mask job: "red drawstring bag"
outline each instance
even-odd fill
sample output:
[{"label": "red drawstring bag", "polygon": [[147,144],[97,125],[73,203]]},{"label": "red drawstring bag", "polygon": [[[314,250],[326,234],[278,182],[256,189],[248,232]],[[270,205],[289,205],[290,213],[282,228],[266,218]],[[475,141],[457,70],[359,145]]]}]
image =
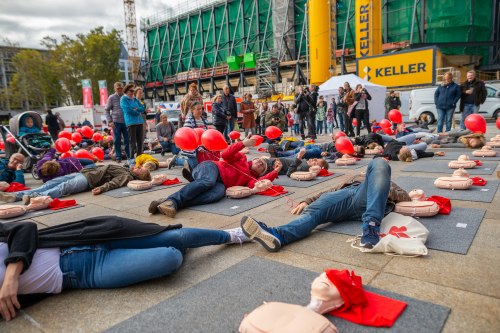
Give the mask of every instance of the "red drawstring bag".
[{"label": "red drawstring bag", "polygon": [[426,201],[431,201],[436,202],[439,208],[439,210],[438,214],[447,215],[449,215],[452,209],[451,203],[450,199],[444,197],[438,196],[430,196],[432,197],[428,197]]},{"label": "red drawstring bag", "polygon": [[487,183],[488,182],[484,179],[480,177],[472,177],[471,179],[473,182],[473,186],[485,186]]},{"label": "red drawstring bag", "polygon": [[177,184],[182,182],[177,178],[173,178],[175,179],[169,179],[165,180],[162,184],[163,186],[167,186]]},{"label": "red drawstring bag", "polygon": [[61,200],[57,198],[56,198],[49,204],[48,208],[52,209],[50,210],[55,210],[62,209],[70,207],[77,205],[76,200]]},{"label": "red drawstring bag", "polygon": [[376,327],[391,327],[399,317],[406,307],[406,303],[373,293],[364,291],[361,278],[352,273],[347,270],[326,270],[325,272],[330,281],[336,286],[344,302],[343,306],[329,313],[330,314],[357,324]]},{"label": "red drawstring bag", "polygon": [[321,169],[317,176],[322,177],[326,177],[331,176],[335,173],[330,173],[329,171],[325,169]]},{"label": "red drawstring bag", "polygon": [[280,195],[288,193],[288,191],[284,189],[284,187],[283,186],[273,185],[272,186],[264,191],[262,191],[255,194],[267,196],[274,196],[272,197],[280,196]]},{"label": "red drawstring bag", "polygon": [[484,164],[482,162],[478,160],[474,160],[474,161],[476,164],[476,166],[481,166]]},{"label": "red drawstring bag", "polygon": [[3,192],[15,192],[28,190],[31,189],[27,187],[23,184],[16,182],[12,182],[8,185],[10,186]]}]

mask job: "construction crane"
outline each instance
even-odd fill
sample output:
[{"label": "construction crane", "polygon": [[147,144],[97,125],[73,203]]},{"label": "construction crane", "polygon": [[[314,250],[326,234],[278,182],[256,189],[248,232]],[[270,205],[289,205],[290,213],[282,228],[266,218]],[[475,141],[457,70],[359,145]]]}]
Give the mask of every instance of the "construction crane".
[{"label": "construction crane", "polygon": [[127,46],[129,65],[132,70],[132,80],[137,80],[140,65],[140,61],[138,47],[138,39],[136,19],[135,8],[135,0],[124,0],[125,23],[126,31]]}]

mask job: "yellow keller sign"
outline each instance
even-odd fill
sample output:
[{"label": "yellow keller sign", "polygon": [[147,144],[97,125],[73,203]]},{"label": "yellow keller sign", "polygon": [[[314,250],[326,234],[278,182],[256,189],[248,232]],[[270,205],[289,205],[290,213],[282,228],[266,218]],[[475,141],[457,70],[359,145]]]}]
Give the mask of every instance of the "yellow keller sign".
[{"label": "yellow keller sign", "polygon": [[357,75],[362,78],[373,83],[390,87],[412,86],[419,85],[431,85],[435,83],[435,68],[439,65],[435,62],[441,62],[441,55],[440,51],[433,47],[423,49],[407,51],[383,55],[357,59]]},{"label": "yellow keller sign", "polygon": [[355,19],[356,41],[356,58],[360,58],[382,54],[382,2],[377,0],[355,0]]}]

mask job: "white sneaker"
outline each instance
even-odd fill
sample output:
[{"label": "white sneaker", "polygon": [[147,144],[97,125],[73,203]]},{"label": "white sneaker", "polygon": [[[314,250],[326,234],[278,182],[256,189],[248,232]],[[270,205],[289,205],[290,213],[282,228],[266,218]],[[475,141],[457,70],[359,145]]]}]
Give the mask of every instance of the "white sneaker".
[{"label": "white sneaker", "polygon": [[251,242],[251,239],[246,236],[243,232],[241,227],[237,227],[239,228],[236,228],[224,230],[226,232],[230,235],[230,240],[225,244],[242,244],[245,242]]}]

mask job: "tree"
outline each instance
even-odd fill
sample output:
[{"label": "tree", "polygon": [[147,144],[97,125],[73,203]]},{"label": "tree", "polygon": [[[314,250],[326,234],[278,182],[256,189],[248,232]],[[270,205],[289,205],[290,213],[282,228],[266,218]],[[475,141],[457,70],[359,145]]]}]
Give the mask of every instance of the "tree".
[{"label": "tree", "polygon": [[104,32],[103,27],[98,27],[85,34],[77,34],[75,38],[71,38],[65,35],[61,35],[61,43],[59,44],[57,40],[50,37],[46,37],[42,40],[42,44],[49,49],[51,54],[57,60],[54,65],[61,81],[68,96],[72,103],[77,104],[82,104],[82,91],[81,80],[90,78],[93,86],[93,91],[94,103],[99,100],[98,80],[106,80],[109,86],[120,79],[119,65],[120,45],[121,42],[120,33],[114,29],[110,32]]},{"label": "tree", "polygon": [[50,105],[57,105],[62,100],[61,85],[58,78],[57,72],[53,71],[49,55],[40,52],[35,50],[22,50],[13,57],[12,62],[16,70],[11,83],[10,93],[14,101],[22,105],[22,102],[30,103],[35,106],[42,106],[45,110]]}]

